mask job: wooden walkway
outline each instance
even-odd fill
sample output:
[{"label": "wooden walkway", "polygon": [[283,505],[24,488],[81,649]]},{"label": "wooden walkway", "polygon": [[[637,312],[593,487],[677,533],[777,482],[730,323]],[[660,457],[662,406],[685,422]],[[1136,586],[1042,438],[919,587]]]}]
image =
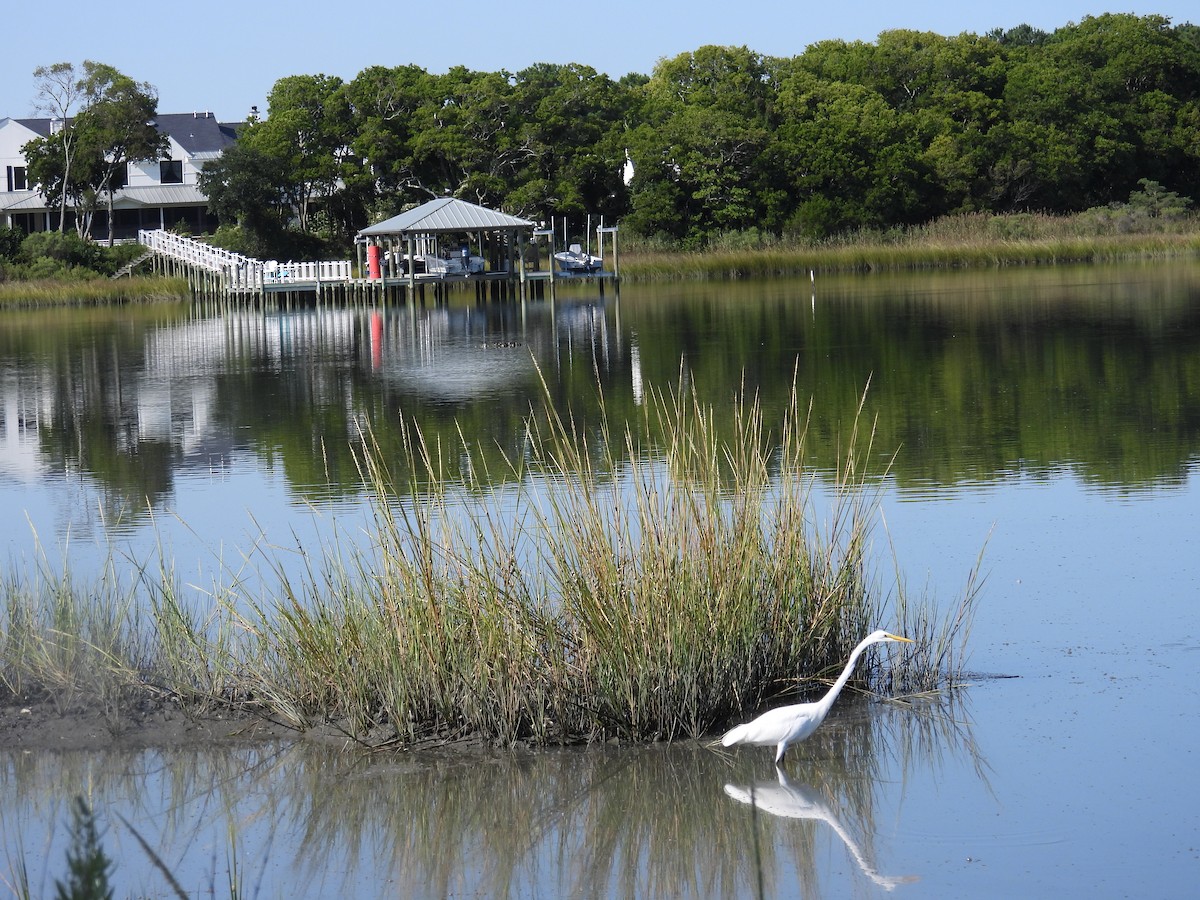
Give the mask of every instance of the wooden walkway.
[{"label": "wooden walkway", "polygon": [[200,293],[263,294],[278,290],[314,289],[324,283],[345,283],[351,281],[352,271],[350,260],[307,262],[290,262],[264,261],[252,258],[163,230],[143,230],[139,232],[138,242],[155,254],[155,268],[163,273],[187,277],[194,290]]}]

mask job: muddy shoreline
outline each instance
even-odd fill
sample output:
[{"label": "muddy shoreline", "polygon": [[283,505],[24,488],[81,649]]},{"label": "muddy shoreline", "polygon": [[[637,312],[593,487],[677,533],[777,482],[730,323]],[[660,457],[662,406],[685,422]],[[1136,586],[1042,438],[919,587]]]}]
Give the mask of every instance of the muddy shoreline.
[{"label": "muddy shoreline", "polygon": [[[357,739],[335,723],[321,724],[302,729],[274,720],[263,711],[247,707],[187,707],[171,696],[144,695],[114,705],[94,696],[79,694],[69,698],[47,692],[33,691],[17,695],[0,687],[0,751],[91,751],[157,749],[198,749],[269,742],[296,741],[361,752],[445,751],[468,755],[487,754],[501,748],[491,742],[474,737],[432,736],[413,741],[398,741],[394,728],[382,728]],[[533,749],[523,741],[503,748],[510,751]]]},{"label": "muddy shoreline", "polygon": [[222,709],[199,710],[185,709],[173,698],[144,697],[115,705],[90,696],[61,697],[39,690],[18,694],[0,691],[0,750],[97,750],[151,747],[195,747],[234,743],[307,737],[294,729],[249,711]]}]

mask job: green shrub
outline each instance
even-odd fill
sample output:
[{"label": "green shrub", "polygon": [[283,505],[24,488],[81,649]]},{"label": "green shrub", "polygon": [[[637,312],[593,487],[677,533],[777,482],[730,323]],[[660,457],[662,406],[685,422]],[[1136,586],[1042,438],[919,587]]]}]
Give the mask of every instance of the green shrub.
[{"label": "green shrub", "polygon": [[28,263],[34,263],[44,259],[54,260],[62,263],[65,268],[79,267],[94,268],[103,256],[103,249],[81,238],[74,232],[49,232],[34,232],[25,237],[21,243],[18,259]]},{"label": "green shrub", "polygon": [[5,227],[0,229],[0,260],[16,260],[25,234],[21,229]]}]

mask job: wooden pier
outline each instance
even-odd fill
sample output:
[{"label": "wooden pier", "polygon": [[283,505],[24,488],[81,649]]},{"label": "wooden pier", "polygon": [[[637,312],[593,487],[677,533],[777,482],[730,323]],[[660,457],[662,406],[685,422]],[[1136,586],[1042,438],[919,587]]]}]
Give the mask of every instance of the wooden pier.
[{"label": "wooden pier", "polygon": [[185,278],[195,295],[242,302],[254,305],[273,303],[281,305],[310,302],[385,304],[410,300],[444,302],[451,290],[474,290],[477,300],[542,299],[554,293],[556,283],[596,282],[603,297],[605,281],[616,279],[616,273],[603,271],[583,276],[554,271],[552,261],[545,270],[525,268],[495,271],[440,265],[432,258],[424,264],[425,271],[400,273],[381,271],[375,278],[361,277],[362,263],[356,268],[350,260],[287,262],[255,259],[163,230],[141,230],[137,240],[148,249],[156,273]]}]

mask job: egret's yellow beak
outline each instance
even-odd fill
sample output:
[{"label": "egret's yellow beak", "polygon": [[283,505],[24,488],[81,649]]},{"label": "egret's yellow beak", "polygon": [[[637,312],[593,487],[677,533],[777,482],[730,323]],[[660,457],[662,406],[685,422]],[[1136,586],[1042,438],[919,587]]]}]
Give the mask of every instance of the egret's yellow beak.
[{"label": "egret's yellow beak", "polygon": [[897,641],[910,643],[914,642],[913,640],[908,638],[889,633],[887,634],[888,638]]}]

